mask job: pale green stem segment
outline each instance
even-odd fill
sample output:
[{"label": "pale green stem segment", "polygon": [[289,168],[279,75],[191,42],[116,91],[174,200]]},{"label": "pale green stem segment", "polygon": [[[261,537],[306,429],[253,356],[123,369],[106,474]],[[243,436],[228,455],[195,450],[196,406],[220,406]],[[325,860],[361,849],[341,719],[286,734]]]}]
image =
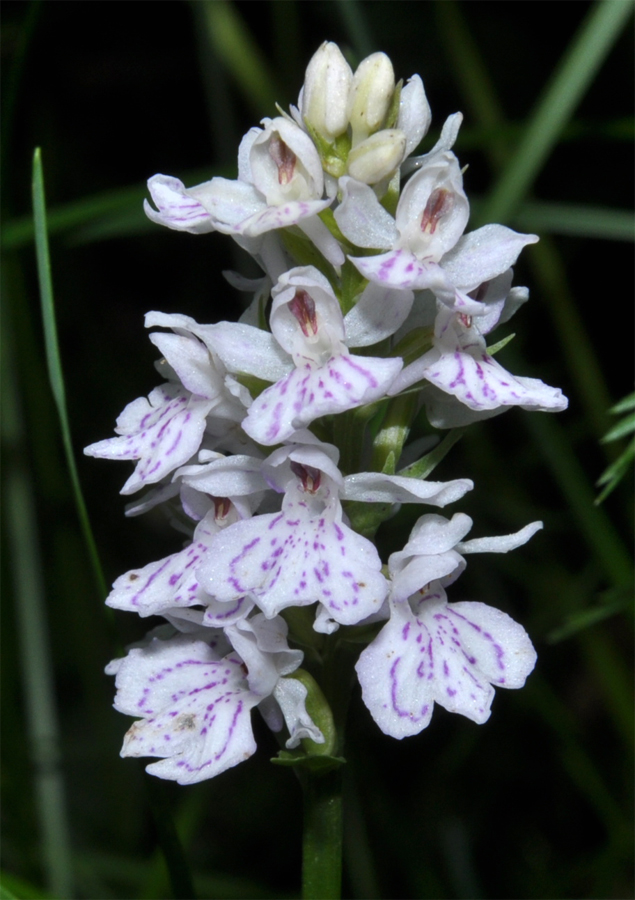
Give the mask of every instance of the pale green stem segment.
[{"label": "pale green stem segment", "polygon": [[393,474],[408,436],[413,419],[417,409],[418,399],[416,395],[406,393],[392,399],[381,428],[374,441],[371,465],[371,471],[378,471]]}]

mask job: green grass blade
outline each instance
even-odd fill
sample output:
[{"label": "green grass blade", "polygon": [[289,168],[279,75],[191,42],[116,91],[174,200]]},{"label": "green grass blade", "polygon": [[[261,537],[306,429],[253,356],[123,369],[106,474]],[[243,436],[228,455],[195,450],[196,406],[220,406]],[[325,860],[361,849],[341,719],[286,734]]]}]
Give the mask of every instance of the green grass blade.
[{"label": "green grass blade", "polygon": [[13,587],[24,691],[29,754],[33,768],[34,793],[38,817],[43,867],[48,886],[55,897],[70,898],[73,894],[70,835],[67,820],[64,783],[60,763],[60,737],[55,704],[53,668],[50,657],[45,590],[41,564],[35,497],[31,476],[27,464],[25,428],[22,420],[15,362],[12,358],[11,324],[3,305],[2,350],[3,415],[2,433],[5,450],[5,487],[3,501]]},{"label": "green grass blade", "polygon": [[610,412],[614,414],[619,414],[623,412],[627,412],[635,409],[635,392],[623,398],[610,409]]},{"label": "green grass blade", "polygon": [[622,537],[606,514],[594,504],[593,492],[573,449],[566,438],[561,425],[554,421],[550,421],[545,414],[534,414],[523,417],[523,424],[532,436],[535,444],[544,456],[581,532],[604,570],[605,576],[612,586],[618,587],[632,583],[633,572],[631,557]]},{"label": "green grass blade", "polygon": [[[545,307],[552,316],[572,378],[572,382],[584,404],[589,421],[599,438],[607,429],[606,412],[610,399],[603,372],[597,357],[595,348],[583,321],[580,308],[571,293],[562,261],[554,245],[544,238],[539,244],[531,248],[526,257],[534,272],[537,291],[545,298]],[[441,35],[451,58],[458,85],[469,107],[479,120],[479,124],[501,129],[501,135],[505,135],[506,123],[498,100],[477,47],[456,3],[447,2],[438,6]],[[507,162],[508,170],[515,165],[514,158],[522,152],[522,144],[513,157],[509,151],[509,142],[503,140],[499,143],[490,142],[483,147],[494,171],[499,172],[503,163]],[[490,201],[485,201],[476,208],[474,219],[476,224],[489,221],[491,206]],[[464,58],[470,61],[469,69],[461,63]],[[511,217],[515,226],[519,224],[515,213]],[[526,207],[518,208],[518,219]]]},{"label": "green grass blade", "polygon": [[254,114],[260,117],[265,114],[274,115],[276,102],[282,102],[285,93],[277,83],[272,71],[246,26],[235,5],[227,0],[201,0],[209,40],[216,54],[230,72],[241,90],[244,98]]},{"label": "green grass blade", "polygon": [[520,207],[513,220],[513,226],[524,232],[546,233],[631,242],[635,240],[635,221],[632,211],[589,206],[578,204],[564,204],[529,200]]},{"label": "green grass blade", "polygon": [[528,123],[526,130],[509,164],[502,173],[482,213],[482,221],[504,222],[509,219],[533,184],[574,110],[594,78],[633,10],[632,0],[600,0],[591,9],[562,59]]},{"label": "green grass blade", "polygon": [[[77,230],[78,242],[101,239],[103,233],[107,238],[145,230],[147,221],[149,228],[156,228],[143,214],[143,200],[148,197],[147,187],[143,185],[134,185],[125,188],[100,193],[54,207],[47,211],[47,234],[51,235]],[[14,250],[29,244],[34,238],[35,231],[33,217],[29,215],[12,219],[3,224],[1,236],[3,250]],[[207,169],[199,169],[178,174],[188,187],[210,178],[212,173]],[[213,174],[232,177],[232,170],[228,167],[219,167]],[[86,226],[94,230],[85,234]],[[118,232],[116,226],[119,222],[121,226]]]},{"label": "green grass blade", "polygon": [[[100,595],[105,598],[108,592],[81,489],[73,451],[66,404],[66,396],[57,335],[46,219],[46,208],[43,172],[40,147],[34,152],[33,169],[33,198],[37,263],[47,362],[50,384],[58,413],[63,442],[76,506]],[[105,608],[107,615],[109,610]]]},{"label": "green grass blade", "polygon": [[364,58],[379,49],[371,33],[361,4],[356,0],[337,0],[337,10],[347,33],[348,39],[357,57],[354,67]]}]

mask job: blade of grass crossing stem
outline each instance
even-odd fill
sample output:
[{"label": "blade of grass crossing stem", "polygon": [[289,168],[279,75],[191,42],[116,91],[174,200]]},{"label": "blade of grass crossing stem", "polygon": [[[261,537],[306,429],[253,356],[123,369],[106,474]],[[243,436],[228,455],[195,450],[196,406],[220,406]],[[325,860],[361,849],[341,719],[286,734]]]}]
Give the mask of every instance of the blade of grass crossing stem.
[{"label": "blade of grass crossing stem", "polygon": [[584,94],[619,35],[633,9],[632,0],[600,0],[591,9],[566,52],[532,115],[516,152],[502,174],[482,212],[482,221],[504,222],[508,220],[531,187],[573,111]]},{"label": "blade of grass crossing stem", "polygon": [[[93,568],[100,595],[105,598],[108,592],[81,489],[73,452],[66,405],[66,395],[58,343],[46,222],[46,209],[43,172],[40,147],[34,153],[33,168],[33,198],[37,263],[47,362],[50,384],[60,420],[60,427],[76,505],[82,530]],[[105,607],[107,616],[110,611]]]},{"label": "blade of grass crossing stem", "polygon": [[15,364],[12,355],[11,325],[3,305],[2,350],[3,415],[2,420],[2,435],[6,450],[4,503],[15,601],[15,608],[24,691],[29,754],[33,772],[34,793],[38,819],[43,868],[48,888],[54,897],[67,898],[73,897],[73,885],[70,838],[66,810],[65,791],[60,763],[59,732],[55,703],[53,670],[50,657],[46,609],[46,596],[41,566],[36,507],[33,486],[27,463],[25,428],[22,419]]}]

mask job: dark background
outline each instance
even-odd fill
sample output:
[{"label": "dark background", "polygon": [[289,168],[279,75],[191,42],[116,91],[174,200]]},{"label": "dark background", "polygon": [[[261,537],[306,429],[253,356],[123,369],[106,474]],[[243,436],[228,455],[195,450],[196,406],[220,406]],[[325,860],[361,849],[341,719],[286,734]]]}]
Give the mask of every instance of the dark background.
[{"label": "dark background", "polygon": [[[159,516],[125,520],[120,490],[125,467],[82,457],[81,447],[111,435],[115,418],[127,403],[156,386],[155,350],[146,338],[142,315],[150,309],[185,313],[205,323],[238,316],[241,299],[220,276],[223,268],[253,272],[250,262],[222,235],[190,236],[148,224],[141,210],[145,179],[159,171],[195,184],[218,173],[235,178],[235,155],[241,135],[262,117],[297,100],[305,66],[323,39],[336,40],[355,62],[376,49],[390,54],[398,78],[421,73],[434,115],[428,150],[446,116],[462,108],[466,121],[455,150],[466,170],[465,189],[477,205],[494,184],[491,144],[512,150],[538,98],[592,4],[584,2],[236,2],[230,5],[270,69],[272,88],[247,93],[208,29],[206,2],[4,2],[3,7],[3,283],[5,323],[26,432],[3,470],[10,480],[16,456],[27,470],[37,501],[37,535],[46,594],[46,619],[61,730],[61,763],[66,787],[77,897],[172,897],[159,852],[151,803],[167,802],[175,817],[201,897],[296,897],[300,880],[300,791],[291,772],[269,765],[277,744],[254,715],[259,754],[216,780],[187,788],[159,782],[152,801],[142,763],[117,757],[128,721],[111,709],[113,686],[102,669],[126,642],[140,638],[148,625],[124,613],[106,617],[79,530],[45,366],[33,245],[28,232],[32,149],[42,147],[51,229],[51,250],[59,333],[72,433],[85,496],[107,580],[177,549],[179,540]],[[516,283],[530,285],[532,300],[507,329],[519,333],[502,364],[564,388],[571,408],[558,418],[514,410],[472,429],[434,477],[472,477],[477,489],[460,507],[475,518],[474,536],[511,532],[540,517],[546,529],[512,557],[475,556],[450,598],[487,601],[525,624],[539,652],[538,666],[523,692],[498,692],[490,721],[481,727],[437,708],[428,731],[399,743],[382,736],[355,695],[348,744],[345,897],[631,897],[631,626],[624,611],[631,582],[623,548],[631,546],[631,477],[598,509],[592,506],[595,480],[620,448],[597,443],[613,421],[605,409],[632,389],[632,242],[555,231],[542,241],[551,254],[546,265],[530,247],[517,267]],[[632,28],[628,22],[531,190],[536,199],[626,210],[632,204]],[[4,553],[3,704],[3,870],[22,881],[19,896],[44,896],[46,881],[25,711],[23,645],[17,640],[11,550]],[[451,48],[458,27],[464,27],[490,78],[507,124],[492,134],[471,108]],[[616,608],[598,624],[581,628],[581,613]],[[556,639],[568,616],[577,624],[569,638]],[[387,553],[399,536],[387,529],[381,540]],[[95,213],[76,203],[97,196]]]}]

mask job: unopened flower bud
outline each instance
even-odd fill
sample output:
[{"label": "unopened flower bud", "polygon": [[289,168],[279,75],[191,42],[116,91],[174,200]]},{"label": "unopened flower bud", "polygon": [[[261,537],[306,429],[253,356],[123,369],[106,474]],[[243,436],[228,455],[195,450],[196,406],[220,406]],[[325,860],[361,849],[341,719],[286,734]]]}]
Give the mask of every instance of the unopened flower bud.
[{"label": "unopened flower bud", "polygon": [[348,159],[348,172],[355,179],[366,184],[375,184],[383,179],[396,169],[404,157],[406,145],[406,138],[403,132],[398,129],[387,129],[375,133],[359,144],[350,153]]},{"label": "unopened flower bud", "polygon": [[395,88],[394,72],[391,61],[386,54],[378,52],[369,56],[360,63],[354,75],[352,90],[350,94],[348,113],[353,135],[353,146],[381,128],[385,120]]},{"label": "unopened flower bud", "polygon": [[313,56],[307,68],[300,104],[302,117],[318,134],[330,142],[345,132],[348,126],[348,99],[353,80],[353,73],[337,45],[332,42],[324,42]]}]

